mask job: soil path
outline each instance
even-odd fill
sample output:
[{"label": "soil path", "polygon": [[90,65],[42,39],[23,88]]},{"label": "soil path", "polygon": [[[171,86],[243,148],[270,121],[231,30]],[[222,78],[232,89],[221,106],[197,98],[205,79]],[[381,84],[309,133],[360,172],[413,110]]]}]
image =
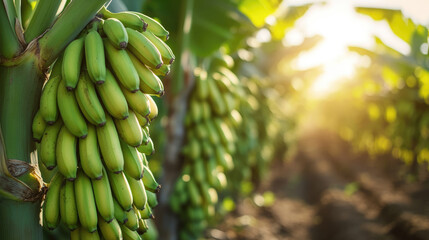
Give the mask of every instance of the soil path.
[{"label": "soil path", "polygon": [[223,223],[215,229],[208,231],[207,235],[208,239],[236,240],[240,239],[259,240],[291,239],[304,240],[308,239],[321,240],[389,240],[413,239],[418,240],[429,239],[429,181],[423,181],[408,183],[399,180],[393,172],[400,172],[400,164],[385,164],[368,159],[368,157],[354,153],[349,146],[333,134],[320,130],[314,130],[301,137],[297,154],[294,158],[287,161],[273,163],[272,169],[263,186],[259,188],[259,193],[270,191],[275,194],[275,201],[273,205],[259,208],[255,203],[254,198],[247,198],[237,205],[237,209],[225,219]]}]

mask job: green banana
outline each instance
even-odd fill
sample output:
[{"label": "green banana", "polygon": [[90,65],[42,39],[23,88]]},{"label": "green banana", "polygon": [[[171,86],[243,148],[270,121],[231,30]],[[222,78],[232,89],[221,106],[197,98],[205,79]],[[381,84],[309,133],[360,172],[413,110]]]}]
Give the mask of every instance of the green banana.
[{"label": "green banana", "polygon": [[149,104],[150,108],[150,114],[148,116],[149,120],[151,121],[157,117],[158,115],[158,108],[155,102],[151,96],[149,95],[147,95],[150,105]]},{"label": "green banana", "polygon": [[139,211],[132,208],[131,209],[131,210],[126,212],[126,213],[128,220],[125,224],[125,226],[134,231],[136,231],[138,229],[139,225],[138,217],[136,212]]},{"label": "green banana", "polygon": [[149,101],[146,95],[140,91],[133,93],[121,86],[121,89],[127,101],[130,108],[137,114],[139,114],[145,117],[149,115],[150,112]]},{"label": "green banana", "polygon": [[[139,123],[141,127],[144,127],[148,125],[149,123],[149,122],[148,118],[143,116],[136,112],[135,113],[135,114]],[[147,137],[144,136],[144,133],[143,135],[143,144],[147,145]]]},{"label": "green banana", "polygon": [[99,215],[106,221],[109,222],[114,218],[114,213],[115,213],[112,193],[109,181],[106,170],[102,167],[102,174],[101,178],[97,180],[93,179],[91,180],[96,204]]},{"label": "green banana", "polygon": [[214,124],[212,120],[207,120],[205,121],[204,122],[206,131],[208,132],[208,139],[210,140],[211,144],[215,146],[219,144],[220,140],[219,135]]},{"label": "green banana", "polygon": [[199,183],[204,182],[205,178],[206,178],[204,168],[203,159],[198,158],[200,159],[195,159],[194,163],[192,165],[192,174],[195,180]]},{"label": "green banana", "polygon": [[152,218],[153,219],[154,217],[151,207],[150,207],[148,202],[146,202],[146,204],[143,210],[140,211],[141,217],[143,219],[148,219]]},{"label": "green banana", "polygon": [[123,153],[124,159],[124,171],[126,175],[131,177],[135,179],[141,179],[143,176],[143,163],[139,156],[136,148],[128,145],[124,141],[120,141],[121,147]]},{"label": "green banana", "polygon": [[97,127],[97,137],[103,159],[104,162],[108,170],[113,172],[118,173],[122,171],[124,166],[124,161],[122,151],[120,147],[120,142],[118,134],[116,130],[115,125],[112,119],[109,115],[106,115],[106,125],[101,127]]},{"label": "green banana", "polygon": [[175,58],[175,56],[171,49],[166,43],[149,31],[142,32],[142,34],[151,41],[158,50],[160,53],[164,64],[171,64],[174,62]]},{"label": "green banana", "polygon": [[74,183],[69,181],[66,181],[63,185],[60,191],[60,210],[61,220],[68,228],[68,229],[72,231],[78,228],[78,215],[76,207],[75,194],[74,187]]},{"label": "green banana", "polygon": [[191,202],[193,206],[197,206],[201,205],[202,201],[201,196],[198,190],[198,188],[194,180],[192,178],[187,184],[188,192]]},{"label": "green banana", "polygon": [[43,135],[42,140],[40,146],[40,152],[39,158],[49,171],[55,168],[57,164],[56,161],[56,146],[58,135],[63,124],[62,120],[58,119],[55,123],[54,125],[48,126],[47,126]]},{"label": "green banana", "polygon": [[104,106],[111,116],[118,119],[125,119],[129,116],[127,100],[122,92],[120,87],[112,73],[108,69],[106,72],[106,78],[104,83],[100,85],[96,85],[96,89],[102,101]]},{"label": "green banana", "polygon": [[140,32],[145,31],[148,26],[147,23],[136,14],[129,12],[125,12],[113,13],[109,11],[104,7],[98,12],[102,15],[103,19],[114,18],[118,20],[126,27],[134,29]]},{"label": "green banana", "polygon": [[155,193],[150,191],[148,191],[146,192],[147,196],[147,200],[148,204],[152,210],[154,208],[158,205],[158,202],[157,197]]},{"label": "green banana", "polygon": [[137,232],[133,230],[130,229],[124,225],[121,225],[122,235],[123,233],[123,239],[126,240],[141,240],[141,238]]},{"label": "green banana", "polygon": [[63,184],[64,178],[58,171],[52,179],[49,185],[43,205],[43,210],[44,226],[51,230],[55,229],[58,225],[60,218],[60,192],[62,184]]},{"label": "green banana", "polygon": [[47,126],[47,124],[43,118],[42,114],[41,114],[40,110],[38,110],[35,115],[32,122],[32,128],[33,140],[37,142],[40,142],[43,136],[43,134]]},{"label": "green banana", "polygon": [[132,92],[135,92],[139,90],[139,77],[137,72],[126,50],[122,49],[120,50],[115,48],[109,41],[105,39],[104,42],[105,49],[107,54],[107,58],[113,71],[121,84],[127,89]]},{"label": "green banana", "polygon": [[141,33],[135,30],[130,28],[126,28],[128,35],[129,39],[128,48],[138,59],[150,68],[159,69],[163,64],[162,58],[161,54],[154,44],[146,37]]},{"label": "green banana", "polygon": [[152,72],[157,75],[160,76],[164,77],[168,75],[171,69],[170,65],[164,64],[159,68],[158,69],[156,68],[151,68]]},{"label": "green banana", "polygon": [[154,145],[152,140],[149,136],[147,144],[143,144],[138,147],[137,148],[138,151],[145,154],[146,155],[153,155],[155,152]]},{"label": "green banana", "polygon": [[70,132],[66,126],[62,126],[60,131],[58,135],[56,147],[56,158],[59,172],[64,176],[67,180],[72,181],[76,178],[77,166],[77,155],[76,150],[77,146],[77,138]]},{"label": "green banana", "polygon": [[117,173],[107,172],[112,191],[115,197],[120,205],[125,211],[129,211],[132,207],[133,199],[130,187],[126,178],[123,172]]},{"label": "green banana", "polygon": [[60,113],[63,120],[64,124],[72,134],[76,136],[81,138],[85,138],[88,132],[87,124],[82,114],[79,109],[79,108],[74,92],[70,92],[66,90],[65,86],[65,82],[66,81],[62,80],[58,88],[57,96],[57,100]]},{"label": "green banana", "polygon": [[106,69],[104,49],[103,41],[100,35],[96,30],[92,29],[85,37],[85,53],[86,65],[89,76],[92,81],[97,84],[101,84],[104,83],[106,76]]},{"label": "green banana", "polygon": [[81,239],[80,232],[80,227],[78,227],[78,228],[70,232],[70,240],[79,240]]},{"label": "green banana", "polygon": [[88,124],[88,134],[87,138],[83,139],[79,139],[79,149],[80,163],[85,174],[92,179],[101,179],[103,175],[103,165],[98,147],[97,136],[96,130],[94,126]]},{"label": "green banana", "polygon": [[81,226],[85,228],[88,232],[93,232],[97,230],[97,221],[98,223],[97,211],[91,180],[80,169],[77,174],[77,177],[74,184],[75,189],[76,203],[79,219]]},{"label": "green banana", "polygon": [[94,125],[101,126],[105,124],[106,120],[105,113],[101,103],[97,95],[95,88],[88,75],[87,72],[82,72],[79,79],[75,92],[77,102],[83,114],[88,121]]},{"label": "green banana", "polygon": [[121,139],[127,144],[131,146],[136,147],[140,146],[142,144],[143,138],[142,131],[137,118],[134,112],[130,108],[129,112],[129,116],[128,118],[123,120],[115,119],[114,120],[116,127],[118,133]]},{"label": "green banana", "polygon": [[[142,144],[146,145],[149,144],[150,138],[148,132],[144,129],[146,128],[142,127],[143,140]],[[140,121],[139,119],[139,123],[140,125]]]},{"label": "green banana", "polygon": [[221,141],[224,145],[225,146],[227,146],[229,143],[234,142],[233,137],[231,130],[226,124],[227,123],[223,122],[220,118],[216,118],[212,120],[217,131]]},{"label": "green banana", "polygon": [[199,70],[194,70],[194,74],[196,75],[195,91],[195,95],[201,100],[204,100],[208,98],[209,91],[208,86],[207,72],[202,69],[198,68],[197,69]]},{"label": "green banana", "polygon": [[129,55],[132,62],[138,74],[140,80],[139,85],[140,90],[144,93],[152,95],[161,96],[164,94],[164,88],[163,84],[159,78],[149,69],[133,54],[129,52],[128,56]]},{"label": "green banana", "polygon": [[143,180],[144,185],[146,190],[148,190],[152,192],[159,192],[161,188],[161,185],[158,184],[153,175],[151,171],[148,167],[144,166],[143,175],[142,182]]},{"label": "green banana", "polygon": [[201,104],[198,100],[191,98],[189,105],[189,114],[190,114],[192,119],[194,123],[199,123],[202,118],[203,113]]},{"label": "green banana", "polygon": [[134,206],[138,209],[143,210],[146,204],[147,200],[146,192],[143,181],[141,179],[137,180],[125,174],[126,177],[128,181],[133,197],[133,202]]},{"label": "green banana", "polygon": [[109,18],[105,20],[104,21],[103,28],[103,32],[104,32],[111,43],[118,49],[124,49],[127,47],[128,43],[128,35],[124,26],[121,21],[115,18]]},{"label": "green banana", "polygon": [[209,99],[208,99],[212,106],[212,108],[217,115],[221,116],[225,114],[226,114],[227,111],[222,95],[217,86],[214,79],[212,78],[208,78],[207,81],[209,93]]},{"label": "green banana", "polygon": [[99,216],[98,221],[98,225],[101,233],[104,239],[109,240],[113,240],[122,239],[122,232],[119,223],[118,223],[117,219],[113,218],[110,222],[105,221],[103,218]]},{"label": "green banana", "polygon": [[80,229],[80,238],[83,240],[99,240],[100,238],[100,237],[97,230],[96,230],[92,232],[91,232],[84,228]]},{"label": "green banana", "polygon": [[146,155],[139,152],[138,153],[139,155],[142,160],[144,166],[148,167],[149,166],[148,163],[146,156]]},{"label": "green banana", "polygon": [[[138,220],[139,225],[137,230],[136,230],[139,235],[143,235],[143,239],[147,239],[145,237],[146,233],[144,236],[143,234],[147,232],[149,228],[146,222],[143,218],[140,217]],[[138,212],[139,216],[141,216],[140,213],[141,212]],[[155,239],[157,238],[152,238]]]},{"label": "green banana", "polygon": [[142,19],[148,24],[147,29],[147,31],[149,31],[153,33],[155,35],[163,39],[163,40],[167,40],[169,37],[169,33],[159,22],[152,18],[142,13],[138,12],[132,12],[139,16]]},{"label": "green banana", "polygon": [[121,206],[118,201],[114,198],[113,197],[114,207],[114,214],[115,218],[119,223],[124,224],[128,221],[128,219],[124,209]]},{"label": "green banana", "polygon": [[207,120],[211,118],[212,114],[211,112],[211,108],[208,102],[206,101],[204,101],[200,104],[202,105],[203,115],[203,119]]},{"label": "green banana", "polygon": [[69,91],[74,90],[78,82],[81,69],[81,65],[83,57],[84,51],[84,37],[81,37],[72,41],[66,48],[64,52],[62,63],[62,78],[65,83],[64,87]]},{"label": "green banana", "polygon": [[48,125],[52,125],[58,118],[57,93],[58,87],[61,80],[61,78],[58,74],[58,76],[52,77],[45,83],[40,99],[40,108],[39,110],[43,118]]},{"label": "green banana", "polygon": [[53,78],[58,76],[62,77],[62,66],[63,58],[63,54],[61,54],[56,60],[51,69],[51,72],[49,78]]}]

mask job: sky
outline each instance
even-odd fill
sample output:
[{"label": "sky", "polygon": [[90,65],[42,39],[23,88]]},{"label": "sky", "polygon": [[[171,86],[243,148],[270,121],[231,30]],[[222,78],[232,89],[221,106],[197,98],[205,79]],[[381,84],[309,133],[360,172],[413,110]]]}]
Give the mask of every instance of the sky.
[{"label": "sky", "polygon": [[[394,35],[390,30],[386,22],[376,22],[367,16],[355,13],[353,9],[354,6],[375,7],[397,9],[401,9],[405,16],[412,18],[415,22],[425,25],[429,25],[429,0],[325,0],[326,4],[315,4],[296,24],[296,28],[287,34],[284,41],[286,45],[290,45],[299,44],[305,36],[321,35],[325,38],[320,44],[311,51],[301,55],[294,64],[299,69],[303,69],[319,65],[323,65],[324,69],[324,73],[317,79],[310,90],[309,95],[312,97],[322,97],[334,90],[337,83],[345,78],[353,76],[354,72],[356,66],[364,66],[370,64],[368,60],[363,57],[356,54],[351,54],[346,51],[349,45],[359,46],[369,48],[374,45],[373,35],[377,34],[381,39],[396,49],[405,54],[409,51],[408,45]],[[309,2],[318,3],[323,1],[285,0],[286,5],[301,5]]]}]

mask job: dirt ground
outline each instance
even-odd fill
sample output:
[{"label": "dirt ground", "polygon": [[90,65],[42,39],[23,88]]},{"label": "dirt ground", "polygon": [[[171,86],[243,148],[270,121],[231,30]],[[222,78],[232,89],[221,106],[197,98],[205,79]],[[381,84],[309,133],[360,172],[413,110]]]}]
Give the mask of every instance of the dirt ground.
[{"label": "dirt ground", "polygon": [[429,239],[429,178],[423,174],[418,181],[406,182],[404,176],[400,175],[404,168],[402,164],[391,159],[385,160],[369,159],[366,155],[358,154],[351,150],[349,146],[333,134],[322,130],[314,130],[303,135],[300,140],[298,153],[291,159],[274,163],[267,180],[258,190],[260,194],[271,190],[275,195],[274,205],[259,208],[250,197],[237,204],[236,210],[225,219],[222,224],[207,232],[207,239],[232,240],[262,240],[291,239],[304,240],[308,239],[321,240],[370,240]]}]

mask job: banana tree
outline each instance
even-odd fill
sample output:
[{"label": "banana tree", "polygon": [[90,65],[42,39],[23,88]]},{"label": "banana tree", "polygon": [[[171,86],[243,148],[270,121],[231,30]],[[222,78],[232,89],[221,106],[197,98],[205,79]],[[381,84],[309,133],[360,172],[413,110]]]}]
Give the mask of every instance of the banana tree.
[{"label": "banana tree", "polygon": [[0,122],[2,137],[0,143],[1,164],[0,177],[0,190],[1,194],[0,203],[0,233],[3,239],[43,239],[43,230],[39,223],[40,202],[44,192],[45,187],[38,168],[37,155],[35,151],[35,144],[32,139],[32,120],[37,110],[42,86],[47,78],[51,66],[64,49],[85,27],[108,0],[95,0],[91,1],[81,0],[68,1],[64,0],[39,0],[34,7],[34,1],[23,0],[3,0],[0,4]]}]

